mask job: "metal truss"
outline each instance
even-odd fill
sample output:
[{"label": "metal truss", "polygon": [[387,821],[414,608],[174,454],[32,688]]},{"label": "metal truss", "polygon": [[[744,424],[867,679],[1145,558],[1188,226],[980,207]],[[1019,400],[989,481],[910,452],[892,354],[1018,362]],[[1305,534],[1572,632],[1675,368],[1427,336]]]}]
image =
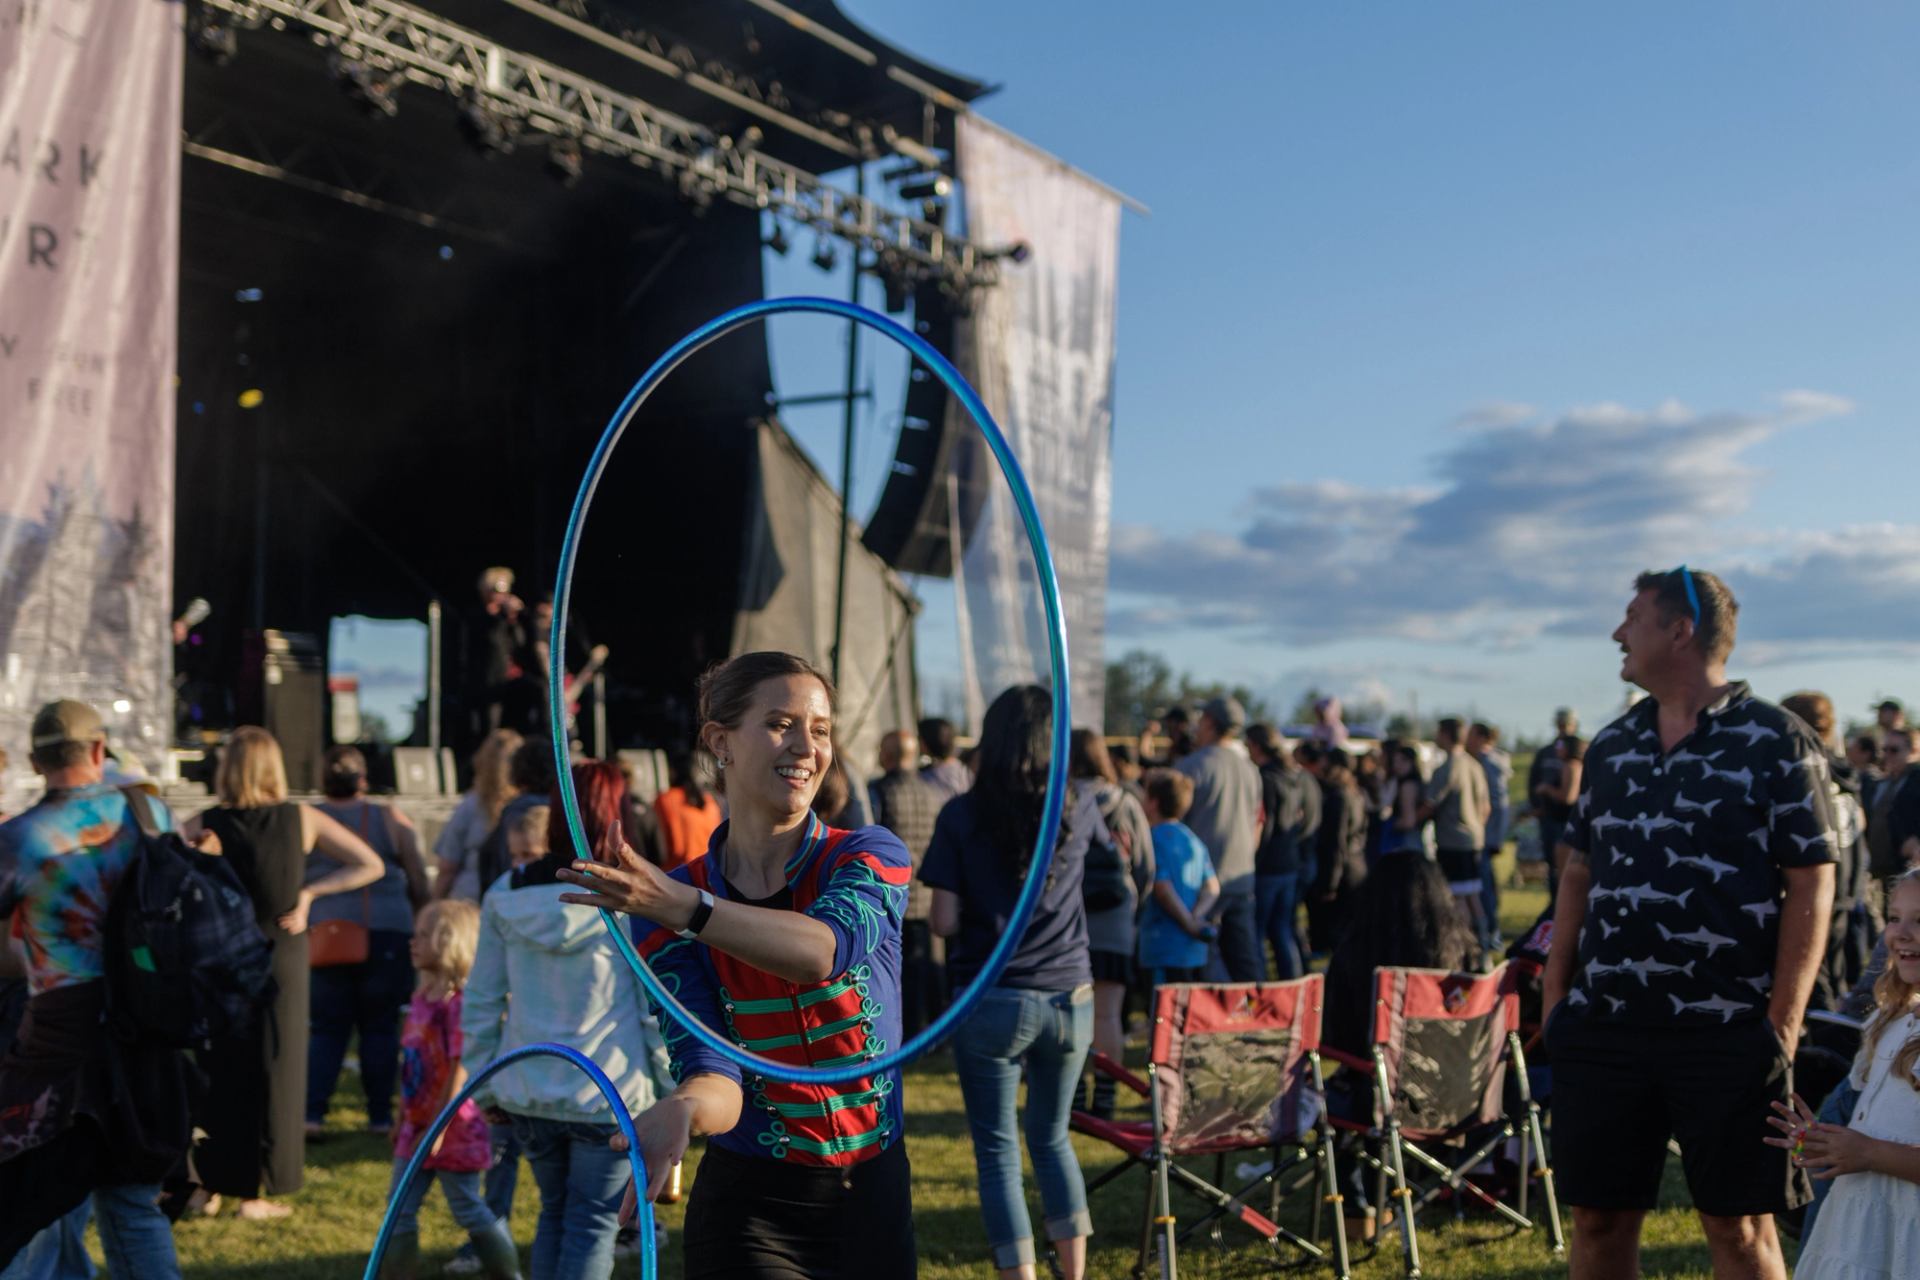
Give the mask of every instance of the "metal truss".
[{"label": "metal truss", "polygon": [[504,48],[486,37],[397,0],[199,0],[202,13],[226,13],[238,27],[298,26],[361,68],[457,96],[508,121],[656,171],[696,205],[718,200],[768,210],[799,225],[841,238],[868,252],[883,273],[908,279],[927,275],[958,291],[998,283],[998,257],[932,223],[884,208],[869,198],[843,191],[815,175],[759,153],[757,130],[735,139],[535,57]]}]

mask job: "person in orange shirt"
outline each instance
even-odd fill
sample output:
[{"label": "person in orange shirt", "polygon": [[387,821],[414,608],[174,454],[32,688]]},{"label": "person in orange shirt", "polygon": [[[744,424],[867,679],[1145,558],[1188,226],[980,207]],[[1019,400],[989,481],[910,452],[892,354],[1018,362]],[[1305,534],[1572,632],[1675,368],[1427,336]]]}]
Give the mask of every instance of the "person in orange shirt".
[{"label": "person in orange shirt", "polygon": [[670,762],[670,775],[673,785],[658,795],[654,803],[654,813],[659,822],[666,856],[661,869],[671,871],[707,849],[711,836],[724,817],[718,799],[703,788],[688,754],[680,754]]}]

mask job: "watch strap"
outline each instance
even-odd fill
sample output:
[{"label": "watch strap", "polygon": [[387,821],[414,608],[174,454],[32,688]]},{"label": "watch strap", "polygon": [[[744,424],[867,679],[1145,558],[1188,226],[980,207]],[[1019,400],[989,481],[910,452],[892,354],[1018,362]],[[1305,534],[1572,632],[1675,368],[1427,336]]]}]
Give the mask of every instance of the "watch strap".
[{"label": "watch strap", "polygon": [[698,889],[699,900],[686,927],[675,931],[679,937],[690,940],[696,938],[706,925],[711,916],[715,901],[711,893],[705,889]]}]

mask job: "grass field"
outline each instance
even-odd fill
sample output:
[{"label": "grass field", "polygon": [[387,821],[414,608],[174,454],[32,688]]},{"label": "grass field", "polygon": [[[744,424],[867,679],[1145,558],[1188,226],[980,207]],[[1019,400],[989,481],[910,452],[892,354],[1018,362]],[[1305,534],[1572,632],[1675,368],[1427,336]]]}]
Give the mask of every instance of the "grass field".
[{"label": "grass field", "polygon": [[[183,1222],[175,1233],[185,1275],[192,1280],[318,1280],[359,1275],[383,1211],[391,1170],[388,1145],[359,1131],[365,1116],[350,1091],[342,1091],[327,1140],[309,1146],[307,1187],[290,1201],[298,1210],[290,1219],[264,1225],[228,1218]],[[906,1086],[917,1236],[927,1280],[989,1276],[961,1098],[949,1057],[942,1051],[910,1069]],[[1493,1220],[1472,1216],[1456,1227],[1444,1221],[1421,1238],[1427,1275],[1445,1280],[1514,1280],[1565,1275],[1565,1264],[1550,1257],[1541,1231],[1517,1236]],[[1669,1168],[1663,1209],[1649,1220],[1644,1270],[1648,1276],[1708,1278],[1709,1258],[1674,1168]],[[1101,1191],[1092,1202],[1096,1228],[1089,1273],[1097,1278],[1127,1275],[1138,1243],[1142,1186],[1137,1178],[1125,1177]],[[1181,1275],[1200,1279],[1250,1275],[1267,1269],[1267,1249],[1237,1227],[1220,1245],[1201,1238],[1181,1254]],[[423,1275],[433,1275],[463,1238],[435,1196],[422,1212]],[[1544,891],[1526,888],[1508,893],[1503,911],[1509,932],[1529,923],[1544,905]],[[515,1237],[525,1245],[532,1237],[538,1195],[524,1169],[514,1216]],[[1402,1274],[1397,1250],[1389,1246],[1356,1268],[1356,1275],[1378,1279]],[[1116,1161],[1098,1144],[1075,1138],[1089,1180]],[[684,1206],[662,1206],[660,1214],[676,1243]],[[679,1275],[678,1249],[671,1247],[661,1260],[661,1276]],[[698,1166],[690,1164],[688,1186]]]}]

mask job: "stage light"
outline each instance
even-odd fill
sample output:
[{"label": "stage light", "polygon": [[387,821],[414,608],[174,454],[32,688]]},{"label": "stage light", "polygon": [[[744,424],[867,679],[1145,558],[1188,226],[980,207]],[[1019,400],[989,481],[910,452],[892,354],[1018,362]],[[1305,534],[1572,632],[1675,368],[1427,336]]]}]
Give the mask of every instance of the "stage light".
[{"label": "stage light", "polygon": [[367,63],[335,54],[329,59],[330,69],[349,99],[362,107],[369,115],[396,116],[398,111],[397,89],[404,80],[404,72],[397,71],[384,77]]},{"label": "stage light", "polygon": [[487,105],[478,95],[468,97],[460,108],[459,125],[464,136],[480,153],[488,155],[511,153],[514,147],[511,121]]},{"label": "stage light", "polygon": [[565,187],[572,187],[583,174],[583,152],[578,138],[559,136],[552,139],[548,145],[547,168]]},{"label": "stage light", "polygon": [[191,47],[218,66],[228,65],[237,54],[237,36],[231,25],[199,12],[190,23],[189,36]]},{"label": "stage light", "polygon": [[819,270],[831,272],[837,267],[837,250],[833,243],[823,234],[817,237],[815,247],[812,254],[812,262]]},{"label": "stage light", "polygon": [[244,410],[251,410],[262,404],[265,396],[259,388],[249,388],[241,392],[237,398],[238,406]]},{"label": "stage light", "polygon": [[443,244],[438,248],[437,253],[438,257],[443,261],[450,261],[454,256],[454,251],[451,245],[447,244]]},{"label": "stage light", "polygon": [[952,184],[950,179],[940,174],[927,174],[901,183],[898,189],[901,198],[907,200],[944,200],[951,194]]},{"label": "stage light", "polygon": [[765,247],[772,249],[775,253],[783,257],[787,255],[791,247],[791,243],[782,224],[776,219],[773,224],[772,232],[764,242]]}]

